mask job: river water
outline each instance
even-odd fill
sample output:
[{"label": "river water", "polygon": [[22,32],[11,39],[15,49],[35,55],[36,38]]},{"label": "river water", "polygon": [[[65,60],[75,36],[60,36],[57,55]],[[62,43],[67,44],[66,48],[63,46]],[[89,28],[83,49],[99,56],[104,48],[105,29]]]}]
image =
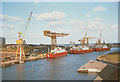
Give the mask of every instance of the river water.
[{"label": "river water", "polygon": [[[96,78],[97,74],[98,73],[79,73],[78,74],[77,69],[85,64],[89,61],[91,60],[95,60],[98,56],[109,53],[110,52],[116,51],[119,49],[117,48],[112,48],[111,51],[97,52],[88,53],[82,54],[68,54],[67,56],[56,58],[52,60],[43,59],[35,61],[31,61],[27,62],[24,64],[17,64],[7,68],[2,68],[2,80],[94,80]],[[32,69],[34,69],[34,72],[31,72]]]}]

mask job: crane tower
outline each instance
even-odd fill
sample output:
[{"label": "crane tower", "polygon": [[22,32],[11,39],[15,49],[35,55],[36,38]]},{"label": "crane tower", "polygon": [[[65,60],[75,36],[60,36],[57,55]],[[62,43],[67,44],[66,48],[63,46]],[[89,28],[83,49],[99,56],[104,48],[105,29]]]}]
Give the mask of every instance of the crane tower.
[{"label": "crane tower", "polygon": [[16,40],[17,48],[16,55],[16,59],[23,60],[21,59],[25,59],[25,55],[24,46],[23,47],[24,43],[24,40],[23,40],[25,36],[26,30],[27,32],[28,25],[30,21],[32,14],[32,13],[31,11],[30,17],[28,19],[27,25],[26,26],[24,34],[23,32],[23,37],[21,32],[18,32],[19,36],[19,40]]}]

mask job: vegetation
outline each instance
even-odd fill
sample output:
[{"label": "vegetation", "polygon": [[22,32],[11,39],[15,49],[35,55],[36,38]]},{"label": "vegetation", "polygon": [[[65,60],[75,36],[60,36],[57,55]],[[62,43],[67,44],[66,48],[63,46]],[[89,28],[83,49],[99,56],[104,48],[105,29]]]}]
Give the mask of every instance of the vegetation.
[{"label": "vegetation", "polygon": [[99,58],[103,60],[103,61],[106,60],[110,62],[114,62],[117,61],[115,62],[120,63],[120,59],[119,61],[120,58],[119,53],[120,55],[120,51],[115,51],[117,52],[108,53],[107,55],[103,55]]},{"label": "vegetation", "polygon": [[15,52],[17,50],[14,48],[2,48],[2,50],[1,48],[2,52]]},{"label": "vegetation", "polygon": [[109,55],[112,54],[120,54],[120,51],[118,51],[114,52],[108,53]]},{"label": "vegetation", "polygon": [[[118,61],[120,62],[120,60],[118,60],[120,58],[120,56],[118,56],[118,54],[115,55],[105,55],[105,58],[109,60]],[[119,58],[118,57],[119,57]]]}]

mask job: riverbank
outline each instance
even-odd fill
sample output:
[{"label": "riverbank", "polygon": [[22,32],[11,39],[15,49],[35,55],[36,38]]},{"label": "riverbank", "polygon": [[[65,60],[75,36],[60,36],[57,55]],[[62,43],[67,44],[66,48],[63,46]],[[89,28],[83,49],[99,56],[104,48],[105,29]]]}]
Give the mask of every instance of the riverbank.
[{"label": "riverbank", "polygon": [[119,61],[120,55],[119,57],[120,51],[116,51],[114,52],[102,55],[97,57],[96,60],[106,62],[114,65],[115,66],[109,65],[107,65],[99,74],[95,79],[94,82],[96,82],[98,80],[113,80],[118,81],[119,79],[118,75],[119,77],[119,73],[120,67],[119,69],[120,59]]},{"label": "riverbank", "polygon": [[120,51],[115,51],[117,52],[114,52],[102,55],[97,57],[96,60],[105,62],[117,65],[120,63],[120,59],[119,61],[120,57],[120,56],[118,56],[120,53]]}]

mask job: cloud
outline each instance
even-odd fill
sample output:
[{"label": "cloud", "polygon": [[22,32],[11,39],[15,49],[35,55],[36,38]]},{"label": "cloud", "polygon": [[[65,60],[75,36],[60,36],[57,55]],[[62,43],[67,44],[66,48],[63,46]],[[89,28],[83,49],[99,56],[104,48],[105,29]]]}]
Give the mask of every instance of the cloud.
[{"label": "cloud", "polygon": [[74,27],[79,28],[77,27],[82,28],[97,28],[101,26],[102,25],[101,20],[101,18],[99,17],[95,17],[95,18],[88,20],[84,21],[86,20],[82,21],[84,20],[73,20],[69,21],[70,26],[76,28]]},{"label": "cloud", "polygon": [[16,22],[22,21],[22,18],[17,17],[13,16],[1,15],[0,14],[0,19],[3,21],[10,21],[15,22],[18,21]]},{"label": "cloud", "polygon": [[102,19],[99,17],[95,17],[94,20],[96,21],[100,21]]},{"label": "cloud", "polygon": [[92,16],[93,14],[104,11],[107,9],[102,6],[98,6],[96,7],[92,10],[92,11],[87,13],[86,16],[88,18]]},{"label": "cloud", "polygon": [[77,20],[72,20],[68,23],[70,23],[71,27],[83,27],[83,26],[85,23],[85,21]]},{"label": "cloud", "polygon": [[52,27],[56,27],[65,25],[66,23],[66,21],[58,20],[60,21],[53,21],[48,23],[48,26]]},{"label": "cloud", "polygon": [[39,2],[39,0],[34,0],[35,4],[38,4]]},{"label": "cloud", "polygon": [[32,15],[35,16],[36,20],[41,21],[53,21],[60,20],[65,17],[66,17],[66,14],[63,12],[58,11],[54,11],[52,12],[48,12],[40,14],[36,14]]},{"label": "cloud", "polygon": [[88,12],[86,15],[87,18],[91,17],[93,13],[94,12]]},{"label": "cloud", "polygon": [[96,6],[98,7],[94,8],[93,12],[95,13],[98,12],[105,11],[107,9],[101,6]]},{"label": "cloud", "polygon": [[118,28],[118,25],[113,25],[112,28]]},{"label": "cloud", "polygon": [[91,28],[98,29],[102,29],[103,27],[101,26],[103,26],[101,22],[99,21],[92,21],[88,22],[88,24],[86,28]]},{"label": "cloud", "polygon": [[10,29],[12,29],[16,27],[14,25],[6,24],[0,24],[0,27]]},{"label": "cloud", "polygon": [[21,24],[18,26],[13,25],[6,23],[2,24],[0,24],[0,26],[3,30],[3,28],[8,29],[21,28],[25,26],[24,24]]}]

